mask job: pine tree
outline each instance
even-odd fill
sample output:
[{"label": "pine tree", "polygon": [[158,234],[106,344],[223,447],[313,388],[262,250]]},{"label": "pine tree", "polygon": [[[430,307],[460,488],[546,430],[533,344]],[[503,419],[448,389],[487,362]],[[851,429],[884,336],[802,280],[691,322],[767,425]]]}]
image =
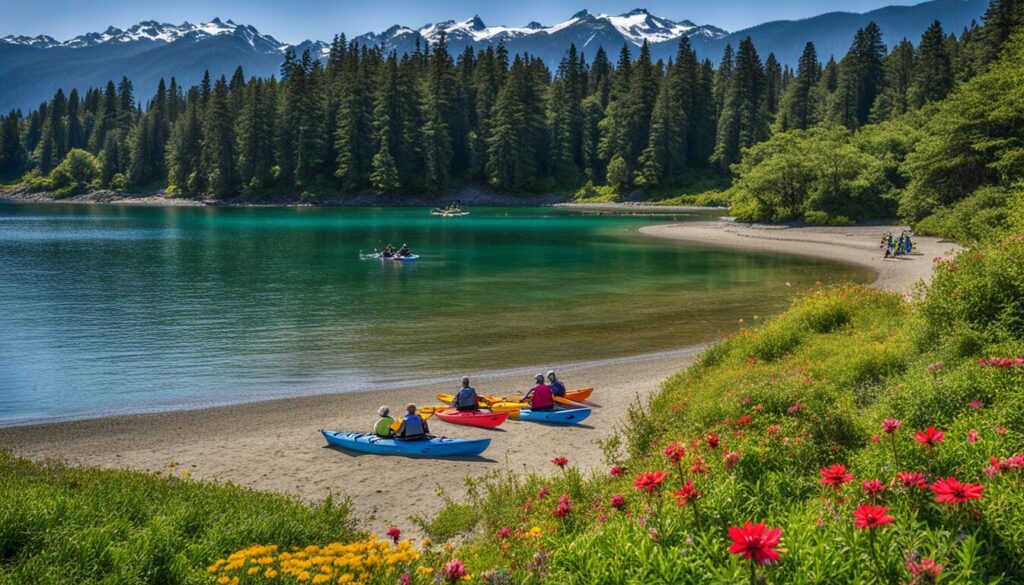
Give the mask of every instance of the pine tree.
[{"label": "pine tree", "polygon": [[783,71],[776,58],[774,53],[770,53],[765,63],[765,87],[768,113],[774,118],[779,111],[783,86]]},{"label": "pine tree", "polygon": [[394,158],[391,154],[387,131],[381,133],[380,146],[372,161],[372,172],[369,179],[372,186],[379,194],[386,194],[396,192],[401,186],[397,167]]},{"label": "pine tree", "polygon": [[67,148],[65,117],[67,109],[67,101],[62,90],[58,89],[48,108],[46,120],[43,125],[39,141],[35,151],[34,157],[38,168],[42,174],[49,174],[63,158]]},{"label": "pine tree", "polygon": [[241,181],[246,189],[256,191],[268,187],[272,181],[272,171],[274,160],[274,129],[273,122],[274,106],[268,85],[264,81],[257,80],[246,87],[245,97],[237,124],[238,173]]},{"label": "pine tree", "polygon": [[19,123],[19,118],[16,112],[12,111],[5,117],[0,116],[0,177],[11,177],[17,175],[22,169],[26,158],[24,149],[21,142]]},{"label": "pine tree", "polygon": [[814,43],[807,42],[798,63],[796,76],[788,87],[783,100],[778,120],[780,130],[785,131],[796,129],[807,129],[812,125],[814,108],[812,101],[815,88],[821,79],[821,65],[818,60]]},{"label": "pine tree", "polygon": [[952,89],[953,85],[953,76],[951,59],[947,47],[946,38],[940,22],[936,20],[925,32],[921,39],[914,68],[913,80],[909,93],[909,99],[914,107],[919,108],[927,103],[939,101],[945,98]]},{"label": "pine tree", "polygon": [[537,145],[544,131],[544,113],[535,89],[531,72],[525,60],[516,55],[504,85],[499,93],[494,110],[494,123],[489,145],[487,167],[490,183],[500,189],[524,190],[534,187],[539,160]]},{"label": "pine tree", "polygon": [[370,84],[367,74],[365,63],[361,64],[358,51],[350,51],[339,72],[339,81],[338,92],[341,96],[337,117],[337,125],[335,133],[336,165],[334,175],[340,180],[343,190],[356,191],[368,185],[372,160],[374,156],[372,124],[373,106]]},{"label": "pine tree", "polygon": [[912,44],[905,39],[894,47],[892,51],[885,59],[885,87],[874,104],[871,115],[871,121],[875,122],[882,121],[904,114],[911,108],[910,92],[915,69],[915,50]]},{"label": "pine tree", "polygon": [[979,68],[984,68],[999,58],[1004,45],[1014,33],[1024,27],[1024,3],[1020,0],[992,0],[984,16],[984,24],[978,35],[978,44],[976,50],[979,62]]},{"label": "pine tree", "polygon": [[69,94],[67,107],[66,122],[67,133],[66,137],[67,151],[77,148],[84,148],[86,144],[86,136],[80,116],[80,100],[78,90],[73,88]]},{"label": "pine tree", "polygon": [[422,129],[422,141],[424,156],[424,177],[427,188],[437,190],[447,185],[452,171],[452,162],[456,152],[453,146],[452,123],[455,118],[452,112],[457,100],[455,85],[454,66],[447,48],[445,33],[441,33],[438,45],[430,56],[424,88],[424,123]]},{"label": "pine tree", "polygon": [[694,113],[693,108],[698,81],[697,61],[687,38],[681,37],[675,60],[669,68],[666,77],[662,83],[652,115],[648,143],[640,159],[642,183],[646,186],[655,186],[669,181],[684,172],[687,166],[689,129],[688,124]]},{"label": "pine tree", "polygon": [[731,165],[739,160],[740,150],[768,138],[769,132],[769,115],[767,109],[766,85],[763,67],[751,39],[748,37],[740,43],[736,56],[732,79],[723,110],[719,118],[715,149],[712,158],[720,170],[727,171]]},{"label": "pine tree", "polygon": [[99,107],[89,140],[88,149],[94,154],[98,154],[106,142],[106,135],[115,127],[117,116],[118,100],[116,87],[111,80],[107,85]]},{"label": "pine tree", "polygon": [[202,125],[200,100],[197,91],[192,90],[186,100],[183,112],[176,121],[172,129],[166,152],[169,188],[170,192],[177,194],[195,195],[205,191],[205,182],[199,170],[202,135]]},{"label": "pine tree", "polygon": [[854,129],[868,122],[871,110],[884,84],[884,67],[883,60],[886,54],[886,48],[882,40],[881,31],[874,22],[870,22],[865,28],[858,30],[849,51],[840,63],[839,72],[838,95],[834,97],[833,118],[835,122]]},{"label": "pine tree", "polygon": [[226,81],[222,76],[215,84],[207,105],[202,127],[202,136],[200,162],[200,169],[205,178],[206,194],[216,197],[226,197],[237,193],[237,174],[235,152],[234,122],[231,115],[231,104]]}]

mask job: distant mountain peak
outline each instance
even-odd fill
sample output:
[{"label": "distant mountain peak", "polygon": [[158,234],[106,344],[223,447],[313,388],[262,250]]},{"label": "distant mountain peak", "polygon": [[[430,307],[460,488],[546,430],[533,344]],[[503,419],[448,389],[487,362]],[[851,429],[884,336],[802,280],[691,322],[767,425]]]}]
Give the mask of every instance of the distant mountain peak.
[{"label": "distant mountain peak", "polygon": [[590,12],[586,9],[584,9],[579,11],[572,16],[573,19],[581,19],[590,16]]},{"label": "distant mountain peak", "polygon": [[620,16],[626,17],[630,16],[643,15],[648,15],[650,14],[648,10],[644,8],[636,8]]},{"label": "distant mountain peak", "polygon": [[532,21],[526,25],[526,28],[532,30],[539,30],[544,28],[543,25],[536,21]]}]

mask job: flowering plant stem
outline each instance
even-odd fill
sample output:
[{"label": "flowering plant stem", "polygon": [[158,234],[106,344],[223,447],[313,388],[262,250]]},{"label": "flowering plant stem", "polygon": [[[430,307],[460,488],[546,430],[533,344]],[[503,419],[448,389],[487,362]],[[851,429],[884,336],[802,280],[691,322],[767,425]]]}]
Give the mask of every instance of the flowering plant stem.
[{"label": "flowering plant stem", "polygon": [[757,580],[756,577],[756,564],[752,559],[750,562],[750,585],[756,585]]},{"label": "flowering plant stem", "polygon": [[892,448],[894,454],[894,458],[897,469],[901,468],[900,460],[899,458],[895,433],[890,433],[889,435],[891,440]]}]

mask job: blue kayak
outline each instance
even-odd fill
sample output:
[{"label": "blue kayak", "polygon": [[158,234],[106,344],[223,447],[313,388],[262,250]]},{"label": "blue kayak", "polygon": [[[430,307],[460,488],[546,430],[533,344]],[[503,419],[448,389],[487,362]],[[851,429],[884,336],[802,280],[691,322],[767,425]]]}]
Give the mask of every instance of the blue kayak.
[{"label": "blue kayak", "polygon": [[577,424],[589,417],[592,412],[590,408],[579,408],[544,411],[533,411],[525,408],[520,410],[517,420],[543,423],[555,425],[572,425]]},{"label": "blue kayak", "polygon": [[438,457],[472,455],[479,455],[490,445],[490,438],[475,440],[467,440],[439,437],[416,440],[402,440],[383,438],[371,433],[352,433],[321,430],[328,444],[354,451],[377,454],[428,457]]}]

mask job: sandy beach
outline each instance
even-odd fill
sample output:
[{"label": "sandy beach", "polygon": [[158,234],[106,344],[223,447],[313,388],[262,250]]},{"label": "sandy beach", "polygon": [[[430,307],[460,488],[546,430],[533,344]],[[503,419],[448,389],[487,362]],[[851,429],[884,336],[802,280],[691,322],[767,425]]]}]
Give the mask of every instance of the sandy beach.
[{"label": "sandy beach", "polygon": [[[553,427],[510,421],[494,432],[432,421],[434,434],[465,438],[491,437],[492,445],[481,458],[440,461],[357,455],[326,447],[317,429],[369,430],[379,405],[388,404],[394,412],[410,401],[423,405],[436,404],[435,393],[455,391],[460,373],[453,373],[451,384],[435,384],[383,392],[324,395],[201,410],[105,418],[53,424],[0,429],[0,446],[30,457],[63,459],[75,464],[126,468],[176,474],[187,468],[193,478],[231,482],[259,489],[282,491],[315,501],[330,494],[351,498],[358,513],[368,520],[367,530],[384,531],[391,522],[409,529],[408,516],[433,510],[441,502],[434,491],[438,486],[457,499],[464,489],[464,478],[498,469],[554,471],[551,458],[564,455],[575,465],[591,470],[605,465],[597,440],[610,434],[630,403],[655,391],[667,376],[689,365],[702,348],[695,346],[690,349],[562,367],[559,372],[570,388],[594,386],[593,416],[578,428]],[[901,227],[782,228],[771,226],[748,226],[723,221],[643,227],[641,233],[702,244],[826,258],[870,268],[879,275],[871,286],[905,292],[930,275],[933,259],[955,248],[954,244],[933,238],[916,237],[917,250],[910,256],[886,261],[877,246],[881,232]],[[507,394],[530,387],[533,370],[522,368],[472,380],[481,393]]]},{"label": "sandy beach", "polygon": [[955,251],[958,247],[954,242],[933,237],[917,236],[913,237],[914,251],[909,255],[886,259],[879,245],[882,234],[890,231],[898,235],[908,227],[896,225],[826,227],[805,226],[794,227],[737,223],[725,219],[714,222],[691,222],[656,225],[639,228],[641,233],[652,236],[679,240],[692,244],[745,249],[826,259],[867,268],[875,272],[878,278],[867,286],[899,292],[909,292],[917,282],[930,278],[934,258]]}]

